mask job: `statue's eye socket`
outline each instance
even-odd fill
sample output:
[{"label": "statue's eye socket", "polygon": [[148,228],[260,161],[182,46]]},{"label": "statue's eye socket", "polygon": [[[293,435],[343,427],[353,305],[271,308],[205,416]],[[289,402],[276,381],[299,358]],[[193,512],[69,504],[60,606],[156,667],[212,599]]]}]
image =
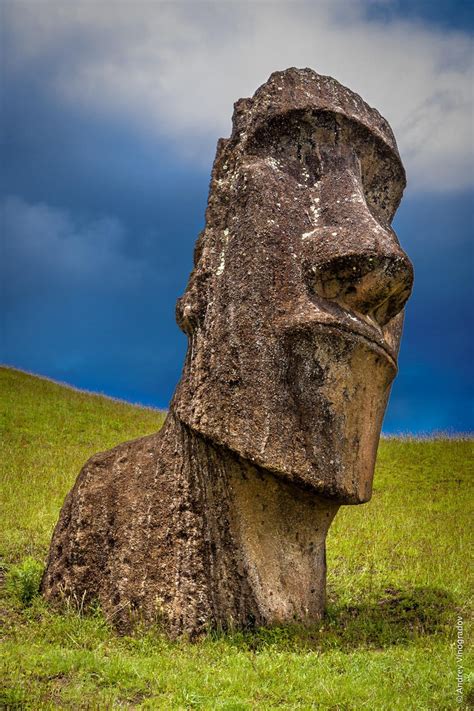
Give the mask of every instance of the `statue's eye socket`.
[{"label": "statue's eye socket", "polygon": [[293,142],[291,146],[286,146],[286,149],[279,155],[285,159],[281,161],[282,168],[293,177],[301,184],[312,185],[318,181],[321,175],[321,164],[314,142],[308,137],[300,138]]},{"label": "statue's eye socket", "polygon": [[260,137],[260,144],[256,143],[256,148],[255,152],[259,157],[268,159],[272,165],[278,165],[279,169],[287,173],[301,184],[312,185],[319,180],[321,172],[321,165],[314,139],[309,132],[295,131],[287,131],[275,132]]},{"label": "statue's eye socket", "polygon": [[312,145],[311,151],[307,153],[304,157],[304,162],[306,166],[308,171],[312,178],[311,182],[314,183],[320,179],[321,175],[321,162],[319,156],[316,151]]},{"label": "statue's eye socket", "polygon": [[[319,180],[321,173],[320,159],[317,148],[317,140],[315,128],[315,122],[300,112],[294,112],[290,114],[277,117],[260,128],[255,134],[249,145],[249,151],[262,158],[266,158],[276,162],[281,169],[290,175],[301,184],[312,185]],[[324,114],[318,117],[318,123],[323,122],[325,130],[335,133],[335,120],[333,116]]]},{"label": "statue's eye socket", "polygon": [[378,156],[378,171],[373,170],[371,162],[366,159],[361,159],[361,177],[367,204],[371,212],[378,221],[383,224],[390,224],[400,201],[404,183],[404,177],[391,156],[387,156],[385,162],[383,162],[383,156]]}]

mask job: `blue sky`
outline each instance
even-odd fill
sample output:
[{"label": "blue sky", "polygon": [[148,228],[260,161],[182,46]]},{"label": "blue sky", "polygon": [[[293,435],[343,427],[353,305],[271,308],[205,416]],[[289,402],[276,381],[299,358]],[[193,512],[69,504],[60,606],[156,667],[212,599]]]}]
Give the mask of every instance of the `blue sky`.
[{"label": "blue sky", "polygon": [[415,290],[408,307],[399,369],[384,425],[385,432],[467,431],[472,429],[472,211],[474,184],[472,145],[472,57],[473,5],[469,2],[415,2],[407,0],[322,0],[318,2],[207,3],[163,2],[40,3],[3,0],[1,21],[3,50],[1,124],[2,157],[1,188],[4,311],[2,322],[2,362],[110,395],[165,407],[181,372],[186,343],[174,320],[174,307],[185,286],[191,266],[193,244],[203,223],[211,167],[217,138],[229,134],[233,101],[252,94],[273,70],[307,65],[348,85],[384,114],[393,126],[410,181],[394,224],[401,242],[415,265]]}]

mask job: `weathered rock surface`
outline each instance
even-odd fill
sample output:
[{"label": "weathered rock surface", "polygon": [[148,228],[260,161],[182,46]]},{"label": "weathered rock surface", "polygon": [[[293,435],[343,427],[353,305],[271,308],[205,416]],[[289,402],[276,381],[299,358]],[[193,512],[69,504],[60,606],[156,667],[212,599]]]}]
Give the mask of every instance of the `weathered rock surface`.
[{"label": "weathered rock surface", "polygon": [[223,628],[318,618],[325,606],[325,537],[340,504],[361,503],[370,499],[377,444],[390,386],[396,371],[404,305],[411,291],[413,270],[390,225],[406,181],[392,132],[381,115],[336,81],[307,69],[275,72],[253,97],[236,102],[231,138],[219,141],[212,175],[205,227],[196,244],[194,268],[184,295],[177,304],[177,319],[189,342],[184,368],[164,427],[158,434],[125,444],[89,460],[64,504],[54,535],[42,587],[46,597],[55,601],[67,596],[98,602],[120,628],[127,629],[134,621],[159,622],[172,634],[195,634],[215,626]]}]

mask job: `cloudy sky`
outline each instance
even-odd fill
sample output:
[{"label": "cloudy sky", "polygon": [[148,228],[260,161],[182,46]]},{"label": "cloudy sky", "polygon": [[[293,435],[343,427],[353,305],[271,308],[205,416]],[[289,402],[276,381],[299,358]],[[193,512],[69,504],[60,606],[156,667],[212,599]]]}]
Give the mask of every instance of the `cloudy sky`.
[{"label": "cloudy sky", "polygon": [[174,321],[174,303],[184,289],[191,266],[193,242],[203,225],[210,170],[218,137],[229,135],[233,101],[252,94],[273,70],[307,66],[334,77],[357,92],[388,119],[395,132],[410,181],[393,226],[415,266],[416,284],[408,309],[399,370],[384,426],[386,432],[466,431],[471,429],[472,377],[472,207],[474,194],[473,125],[473,48],[474,4],[468,0],[342,0],[226,2],[117,0],[61,2],[1,0],[1,138],[2,284],[5,307],[2,322],[2,362],[89,389],[143,403],[166,406],[179,376],[186,342]]}]

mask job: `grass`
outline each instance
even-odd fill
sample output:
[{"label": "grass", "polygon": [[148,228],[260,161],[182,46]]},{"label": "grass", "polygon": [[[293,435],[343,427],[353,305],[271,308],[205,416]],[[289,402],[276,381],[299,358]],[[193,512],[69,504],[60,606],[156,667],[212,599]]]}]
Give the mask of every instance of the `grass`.
[{"label": "grass", "polygon": [[[324,621],[307,629],[296,626],[211,636],[196,643],[170,642],[156,630],[144,630],[131,637],[118,637],[99,612],[86,616],[72,606],[61,615],[48,608],[42,599],[30,594],[45,559],[52,530],[64,498],[85,460],[93,453],[158,429],[164,417],[160,412],[77,391],[12,369],[1,368],[2,465],[1,480],[2,524],[0,547],[7,579],[1,590],[3,685],[0,707],[11,709],[224,709],[233,711],[250,709],[401,710],[433,711],[472,707],[474,696],[468,672],[472,654],[469,649],[469,597],[472,586],[469,545],[469,503],[472,498],[472,442],[465,440],[384,439],[379,448],[373,500],[365,506],[341,508],[328,536],[328,610]],[[462,703],[457,702],[457,617],[462,616],[464,627],[464,691]]]}]

